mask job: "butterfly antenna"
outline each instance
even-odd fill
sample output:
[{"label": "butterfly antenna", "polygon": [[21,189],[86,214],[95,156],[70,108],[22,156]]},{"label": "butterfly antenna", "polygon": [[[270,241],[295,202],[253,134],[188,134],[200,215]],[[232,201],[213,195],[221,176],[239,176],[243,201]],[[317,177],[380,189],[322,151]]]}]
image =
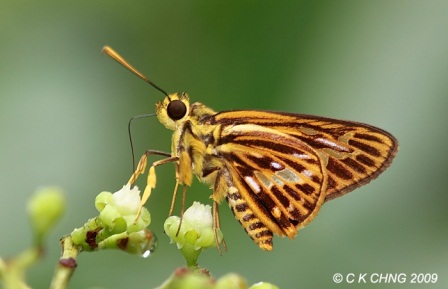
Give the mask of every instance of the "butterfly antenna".
[{"label": "butterfly antenna", "polygon": [[130,71],[161,92],[166,96],[168,96],[168,93],[156,85],[144,75],[141,73],[126,61],[125,59],[109,46],[104,46],[102,50],[102,53],[104,53],[122,65]]},{"label": "butterfly antenna", "polygon": [[132,122],[133,120],[142,118],[147,117],[155,116],[156,114],[152,113],[154,114],[148,114],[138,115],[131,118],[128,123],[128,134],[130,143],[132,159],[132,173],[134,173],[136,167],[135,166],[135,156],[133,143],[131,131],[132,131],[131,128]]}]

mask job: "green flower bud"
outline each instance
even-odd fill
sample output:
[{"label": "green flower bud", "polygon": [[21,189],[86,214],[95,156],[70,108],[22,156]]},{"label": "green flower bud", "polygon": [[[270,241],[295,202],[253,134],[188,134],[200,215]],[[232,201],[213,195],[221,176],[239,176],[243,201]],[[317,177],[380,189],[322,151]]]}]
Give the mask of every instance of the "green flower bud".
[{"label": "green flower bud", "polygon": [[137,255],[141,256],[145,258],[149,256],[155,249],[157,245],[157,241],[155,236],[150,230],[146,229],[138,232],[134,232],[129,234],[125,233],[117,234],[111,236],[102,241],[98,245],[98,249],[119,249],[128,253]]},{"label": "green flower bud", "polygon": [[244,278],[234,273],[230,273],[224,276],[223,276],[217,280],[216,284],[214,289],[245,289],[247,288],[247,284]]},{"label": "green flower bud", "polygon": [[190,270],[186,268],[178,268],[172,275],[160,288],[169,289],[214,289],[214,283],[209,276],[195,271]]},{"label": "green flower bud", "polygon": [[129,253],[139,255],[145,258],[149,257],[157,248],[157,240],[156,235],[149,230],[145,229],[138,232],[130,233],[128,238],[128,242],[125,244],[120,244],[122,245],[121,249]]},{"label": "green flower bud", "polygon": [[62,191],[60,189],[53,187],[48,187],[39,190],[32,196],[28,203],[27,209],[31,225],[35,235],[35,240],[37,244],[41,244],[43,238],[51,228],[60,218],[65,209],[65,202]]},{"label": "green flower bud", "polygon": [[260,282],[255,284],[248,288],[251,289],[278,289],[280,288],[270,283],[264,282]]},{"label": "green flower bud", "polygon": [[106,205],[102,211],[100,212],[99,219],[101,220],[104,227],[107,228],[111,235],[112,234],[118,234],[126,231],[127,229],[127,224],[126,222],[120,213],[116,208],[111,205]]},{"label": "green flower bud", "polygon": [[100,212],[104,209],[106,205],[112,202],[112,193],[104,191],[97,195],[97,196],[95,199],[95,205],[96,209]]}]

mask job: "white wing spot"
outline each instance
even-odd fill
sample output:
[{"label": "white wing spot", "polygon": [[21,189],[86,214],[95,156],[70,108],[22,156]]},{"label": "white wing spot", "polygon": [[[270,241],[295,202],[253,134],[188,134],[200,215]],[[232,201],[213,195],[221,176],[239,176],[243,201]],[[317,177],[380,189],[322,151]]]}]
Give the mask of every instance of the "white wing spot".
[{"label": "white wing spot", "polygon": [[292,156],[296,158],[303,159],[310,159],[311,157],[309,155],[305,154],[293,153]]},{"label": "white wing spot", "polygon": [[341,151],[347,151],[347,148],[331,141],[327,139],[323,138],[316,138],[315,140],[319,142],[329,146],[330,147],[335,148]]},{"label": "white wing spot", "polygon": [[272,161],[270,164],[274,169],[282,169],[283,167],[280,163]]},{"label": "white wing spot", "polygon": [[244,177],[244,178],[246,182],[251,188],[255,193],[259,193],[261,190],[260,186],[259,185],[252,177],[248,176]]},{"label": "white wing spot", "polygon": [[303,169],[302,174],[309,178],[314,174],[310,171],[308,170],[304,170]]}]

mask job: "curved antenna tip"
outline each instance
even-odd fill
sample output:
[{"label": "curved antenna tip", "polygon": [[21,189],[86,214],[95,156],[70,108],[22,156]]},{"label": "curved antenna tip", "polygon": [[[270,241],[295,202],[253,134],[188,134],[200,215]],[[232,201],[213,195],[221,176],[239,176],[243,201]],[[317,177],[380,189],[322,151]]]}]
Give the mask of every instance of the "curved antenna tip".
[{"label": "curved antenna tip", "polygon": [[126,61],[125,59],[109,46],[105,45],[102,49],[102,53],[106,54],[107,55],[122,65],[130,71],[161,92],[166,96],[168,96],[168,93],[156,85],[144,75]]}]

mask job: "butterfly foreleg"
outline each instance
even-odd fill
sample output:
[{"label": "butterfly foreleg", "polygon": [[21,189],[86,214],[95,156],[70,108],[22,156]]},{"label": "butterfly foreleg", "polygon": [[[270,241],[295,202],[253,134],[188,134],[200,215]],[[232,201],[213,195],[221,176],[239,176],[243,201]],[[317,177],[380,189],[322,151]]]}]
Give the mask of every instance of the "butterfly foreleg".
[{"label": "butterfly foreleg", "polygon": [[167,157],[171,157],[170,153],[154,150],[148,150],[142,156],[138,163],[137,167],[128,182],[128,184],[132,185],[136,180],[140,174],[143,174],[146,168],[147,162],[148,157],[151,155],[159,155]]},{"label": "butterfly foreleg", "polygon": [[156,178],[155,167],[168,163],[178,161],[178,156],[171,156],[171,154],[165,152],[150,150],[145,153],[140,160],[136,170],[130,179],[128,183],[133,184],[137,178],[139,174],[144,173],[147,163],[147,159],[149,155],[158,155],[167,156],[167,158],[154,162],[152,164],[148,172],[147,183],[145,188],[140,202],[138,211],[136,216],[136,220],[139,218],[142,208],[150,196],[151,195],[151,191],[156,185]]}]

